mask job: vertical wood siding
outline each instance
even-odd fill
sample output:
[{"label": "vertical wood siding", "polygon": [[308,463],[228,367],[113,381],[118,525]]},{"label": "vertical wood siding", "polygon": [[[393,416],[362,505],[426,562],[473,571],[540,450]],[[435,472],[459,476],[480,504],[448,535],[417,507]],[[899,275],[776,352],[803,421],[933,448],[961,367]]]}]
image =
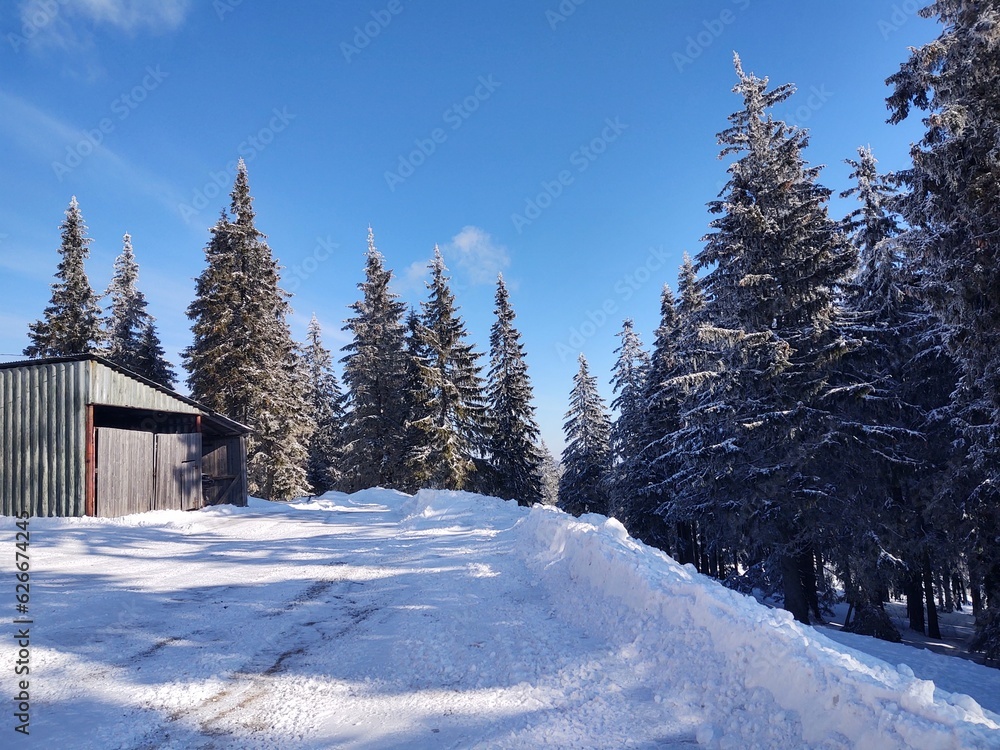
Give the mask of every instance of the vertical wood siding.
[{"label": "vertical wood siding", "polygon": [[100,517],[112,517],[150,511],[154,488],[154,437],[152,433],[101,427],[97,429],[97,452],[96,515]]},{"label": "vertical wood siding", "polygon": [[201,449],[202,443],[200,434],[160,434],[155,436],[156,440],[155,461],[155,492],[154,509],[175,509],[188,510],[202,507],[202,466]]}]

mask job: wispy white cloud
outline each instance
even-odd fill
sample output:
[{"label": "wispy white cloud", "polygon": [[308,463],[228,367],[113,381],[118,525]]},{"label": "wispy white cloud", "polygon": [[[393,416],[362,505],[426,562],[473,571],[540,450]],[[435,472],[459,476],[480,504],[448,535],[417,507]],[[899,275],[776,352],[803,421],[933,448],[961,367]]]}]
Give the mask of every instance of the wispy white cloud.
[{"label": "wispy white cloud", "polygon": [[[85,132],[47,113],[24,99],[0,90],[0,110],[6,114],[0,120],[0,134],[4,134],[17,143],[28,153],[51,166],[64,157],[66,149],[75,145],[88,138]],[[178,191],[158,177],[133,164],[113,151],[104,143],[94,145],[91,140],[92,151],[87,158],[87,163],[105,171],[109,176],[138,192],[152,196],[172,211],[176,211]]]},{"label": "wispy white cloud", "polygon": [[452,238],[451,242],[442,249],[443,255],[465,273],[472,284],[492,284],[496,279],[498,274],[510,266],[510,256],[506,247],[498,242],[487,232],[481,228],[468,225]]},{"label": "wispy white cloud", "polygon": [[106,24],[130,33],[143,29],[158,33],[173,31],[184,22],[190,7],[189,0],[102,0],[63,0],[68,13],[84,18],[98,24]]},{"label": "wispy white cloud", "polygon": [[141,32],[159,34],[172,32],[184,24],[191,6],[190,0],[21,0],[18,6],[20,29],[6,37],[17,52],[23,47],[40,54],[56,51],[78,58],[77,64],[65,70],[70,74],[91,79],[98,77],[101,72],[93,30],[102,27],[131,35]]},{"label": "wispy white cloud", "polygon": [[430,259],[413,262],[399,273],[394,273],[393,288],[397,293],[422,292],[426,291],[426,283],[429,278],[429,267]]}]

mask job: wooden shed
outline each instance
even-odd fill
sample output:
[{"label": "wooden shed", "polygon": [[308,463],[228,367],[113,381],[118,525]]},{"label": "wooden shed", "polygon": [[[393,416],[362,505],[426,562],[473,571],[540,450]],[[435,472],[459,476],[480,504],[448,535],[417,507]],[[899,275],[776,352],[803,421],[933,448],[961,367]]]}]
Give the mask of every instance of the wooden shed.
[{"label": "wooden shed", "polygon": [[247,505],[246,436],[250,429],[182,395],[127,370],[99,356],[88,354],[0,364],[0,515],[67,516],[116,516],[158,509],[193,509],[221,503]]}]

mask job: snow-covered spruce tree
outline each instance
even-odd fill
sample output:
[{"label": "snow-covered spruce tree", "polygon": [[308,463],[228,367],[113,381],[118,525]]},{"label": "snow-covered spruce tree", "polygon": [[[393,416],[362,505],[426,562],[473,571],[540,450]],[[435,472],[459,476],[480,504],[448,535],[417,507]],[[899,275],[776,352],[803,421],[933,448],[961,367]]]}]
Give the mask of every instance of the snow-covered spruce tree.
[{"label": "snow-covered spruce tree", "polygon": [[540,469],[542,488],[542,497],[541,502],[546,505],[558,505],[559,495],[559,484],[562,472],[560,465],[543,439],[538,445],[538,452],[541,457]]},{"label": "snow-covered spruce tree", "polygon": [[168,388],[173,388],[177,377],[176,373],[166,358],[164,350],[155,327],[155,319],[149,315],[149,319],[140,336],[137,349],[131,369],[147,378]]},{"label": "snow-covered spruce tree", "polygon": [[423,370],[429,365],[420,318],[417,312],[411,307],[407,315],[404,348],[405,359],[402,391],[404,400],[405,426],[404,457],[404,475],[400,488],[405,492],[414,493],[427,485],[431,471],[428,461],[431,447],[424,427],[432,412],[431,395],[425,388]]},{"label": "snow-covered spruce tree", "polygon": [[288,312],[287,293],[281,289],[278,268],[263,234],[257,230],[245,163],[240,159],[231,199],[231,218],[223,211],[205,251],[207,264],[196,283],[196,296],[186,313],[193,322],[194,343],[183,354],[193,397],[211,408],[253,428],[247,445],[249,492],[271,500],[286,500],[309,492],[306,477],[306,445],[312,428],[307,409],[305,384],[299,376],[298,356],[286,319]]},{"label": "snow-covered spruce tree", "polygon": [[24,349],[24,355],[34,358],[71,355],[99,351],[103,338],[98,298],[90,284],[84,268],[84,262],[89,255],[90,238],[86,237],[86,227],[75,196],[73,196],[65,213],[66,217],[60,226],[62,240],[59,252],[61,257],[55,274],[57,281],[53,283],[50,303],[44,310],[43,318],[29,325],[29,346]]},{"label": "snow-covered spruce tree", "polygon": [[[946,342],[961,370],[960,408],[969,455],[965,472],[974,486],[963,508],[973,524],[969,563],[974,589],[983,583],[990,608],[1000,607],[1000,440],[1000,186],[1000,166],[1000,65],[996,40],[1000,30],[1000,2],[970,2],[959,0],[936,0],[920,13],[925,17],[937,17],[944,29],[936,40],[912,51],[911,56],[887,82],[894,88],[888,102],[893,124],[908,118],[912,106],[926,112],[924,138],[910,150],[914,166],[899,175],[910,191],[900,204],[902,216],[910,228],[900,239],[920,260],[925,273],[924,294],[943,323]],[[992,633],[981,632],[981,642],[994,644],[990,656],[1000,659],[1000,615],[987,618]]]},{"label": "snow-covered spruce tree", "polygon": [[366,256],[365,280],[358,285],[362,293],[362,298],[349,307],[354,313],[343,328],[352,335],[352,341],[345,346],[343,379],[345,387],[347,410],[343,435],[343,457],[341,471],[345,491],[351,492],[377,486],[405,490],[407,483],[407,396],[405,387],[407,359],[404,343],[403,315],[406,307],[389,288],[392,272],[384,267],[384,258],[375,246],[373,231],[369,226]]},{"label": "snow-covered spruce tree", "polygon": [[488,472],[486,461],[488,433],[482,381],[477,361],[481,355],[475,352],[467,334],[445,274],[446,268],[439,249],[435,246],[433,259],[430,265],[432,276],[428,284],[429,300],[421,303],[422,311],[418,332],[423,361],[420,365],[426,413],[411,424],[420,434],[419,442],[422,447],[422,467],[413,467],[424,479],[424,486],[454,490],[478,488],[477,469],[481,477]]},{"label": "snow-covered spruce tree", "polygon": [[163,349],[155,329],[154,319],[147,311],[147,300],[137,286],[139,267],[134,254],[130,234],[123,235],[123,251],[115,260],[112,278],[105,295],[110,301],[105,326],[105,351],[108,359],[136,373],[171,388],[176,375],[165,359]]},{"label": "snow-covered spruce tree", "polygon": [[273,379],[281,384],[282,392],[266,392],[263,404],[265,419],[258,430],[261,437],[257,459],[258,474],[267,483],[262,485],[266,497],[276,500],[289,500],[309,493],[310,486],[307,477],[309,453],[308,448],[315,426],[309,406],[309,384],[304,365],[302,349],[293,342],[281,367],[281,374]]},{"label": "snow-covered spruce tree", "polygon": [[[676,363],[676,349],[678,334],[678,319],[674,294],[668,285],[664,285],[660,299],[660,323],[657,327],[641,395],[640,430],[638,452],[626,460],[631,483],[636,492],[622,520],[631,535],[653,546],[670,552],[672,538],[659,511],[672,495],[669,479],[674,473],[667,441],[676,429],[678,405],[672,396],[664,391],[666,380],[673,375]],[[623,467],[616,467],[615,472],[622,471]]]},{"label": "snow-covered spruce tree", "polygon": [[643,447],[645,406],[644,395],[650,367],[650,360],[631,319],[626,319],[618,336],[622,340],[615,352],[619,356],[613,369],[611,382],[615,396],[610,408],[618,413],[610,431],[611,463],[607,480],[609,502],[608,515],[617,518],[628,528],[635,525],[632,518],[641,514],[640,491],[644,485],[644,478],[636,461]]},{"label": "snow-covered spruce tree", "polygon": [[855,253],[836,223],[828,217],[826,205],[830,191],[816,183],[819,169],[806,164],[801,154],[807,143],[806,132],[773,119],[770,109],[793,94],[793,87],[786,84],[769,91],[766,80],[744,72],[738,55],[734,62],[739,82],[733,90],[743,98],[743,109],[730,116],[730,127],[719,134],[723,157],[737,155],[721,198],[708,205],[716,217],[697,260],[698,267],[711,269],[703,280],[708,316],[715,328],[703,327],[699,335],[715,349],[720,366],[694,395],[695,406],[686,416],[695,423],[701,444],[684,479],[701,488],[700,517],[705,523],[718,519],[742,535],[741,544],[773,559],[780,569],[785,606],[799,621],[808,622],[810,605],[816,610],[814,548],[821,543],[832,489],[823,478],[821,446],[833,425],[826,405],[829,365],[846,347],[835,326],[834,291],[854,265]]},{"label": "snow-covered spruce tree", "polygon": [[538,450],[539,431],[532,402],[533,394],[519,332],[514,325],[515,316],[503,278],[499,274],[495,299],[495,321],[490,332],[490,362],[486,390],[487,411],[490,421],[489,453],[490,461],[486,483],[478,483],[485,493],[506,499],[516,499],[520,505],[529,506],[542,500],[541,456]]},{"label": "snow-covered spruce tree", "polygon": [[608,513],[607,477],[611,462],[610,436],[611,424],[604,402],[598,391],[596,378],[590,374],[585,357],[582,353],[579,357],[579,369],[575,377],[564,429],[566,444],[561,461],[563,471],[559,485],[559,508],[578,516],[585,513]]},{"label": "snow-covered spruce tree", "polygon": [[[687,496],[691,490],[699,488],[702,483],[683,481],[686,459],[698,445],[684,444],[691,435],[686,414],[691,394],[706,380],[706,369],[714,366],[714,358],[699,340],[699,329],[705,322],[705,299],[691,258],[685,253],[678,279],[678,300],[665,290],[661,305],[661,325],[658,330],[652,358],[652,376],[646,398],[647,442],[642,455],[650,479],[645,493],[654,501],[649,509],[665,522],[670,530],[672,555],[681,563],[693,563],[702,573],[724,574],[718,558],[722,545],[716,544],[704,554],[698,531],[698,505]],[[720,534],[714,529],[715,536],[732,540],[733,534]]]},{"label": "snow-covered spruce tree", "polygon": [[836,460],[830,462],[827,475],[838,488],[839,520],[833,524],[827,552],[842,581],[852,617],[844,626],[855,632],[897,642],[901,637],[882,606],[884,593],[904,573],[897,563],[903,555],[901,544],[906,535],[904,488],[919,462],[913,451],[913,441],[924,439],[917,430],[922,417],[916,407],[903,399],[903,368],[913,344],[915,309],[902,278],[903,259],[893,238],[899,233],[898,222],[889,209],[894,189],[889,182],[878,174],[871,150],[862,148],[857,161],[848,159],[856,186],[842,193],[842,198],[856,195],[861,205],[849,214],[844,224],[859,252],[859,265],[851,284],[846,288],[842,327],[847,337],[861,344],[846,354],[838,364],[830,382],[848,397],[840,399],[846,427],[836,437]]},{"label": "snow-covered spruce tree", "polygon": [[345,399],[334,371],[330,351],[322,344],[322,332],[319,322],[314,314],[309,323],[306,342],[302,354],[302,362],[308,384],[310,417],[315,427],[309,443],[307,470],[307,479],[314,494],[319,495],[340,487],[340,467],[342,458],[341,437],[345,417],[344,406]]}]

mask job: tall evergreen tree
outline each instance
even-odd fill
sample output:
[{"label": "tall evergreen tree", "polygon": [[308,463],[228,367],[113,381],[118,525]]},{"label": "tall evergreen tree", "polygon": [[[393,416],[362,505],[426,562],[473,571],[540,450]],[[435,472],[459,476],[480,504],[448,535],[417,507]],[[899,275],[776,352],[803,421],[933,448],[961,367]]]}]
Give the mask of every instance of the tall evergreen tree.
[{"label": "tall evergreen tree", "polygon": [[830,191],[817,184],[818,168],[807,166],[801,154],[807,143],[806,132],[773,119],[770,109],[793,94],[790,84],[768,91],[767,81],[745,73],[737,55],[734,62],[739,81],[734,91],[743,97],[744,108],[730,117],[731,126],[719,135],[723,156],[738,155],[721,198],[708,205],[717,218],[696,263],[711,270],[704,279],[709,317],[715,328],[702,328],[701,335],[714,343],[721,366],[694,395],[696,407],[687,414],[696,424],[700,442],[685,479],[700,488],[700,511],[707,518],[729,518],[721,529],[738,531],[742,544],[774,560],[780,570],[785,608],[804,623],[815,594],[814,547],[821,542],[823,510],[831,500],[831,488],[824,480],[818,455],[831,426],[827,404],[829,363],[845,348],[835,326],[834,292],[854,264],[855,254],[836,223],[828,217],[826,206]]},{"label": "tall evergreen tree", "polygon": [[889,210],[894,188],[878,172],[871,150],[862,148],[857,161],[848,159],[856,186],[842,193],[842,197],[856,196],[861,205],[849,214],[844,224],[859,252],[859,266],[845,294],[847,305],[842,321],[846,336],[864,344],[853,349],[838,364],[832,383],[843,392],[853,392],[854,397],[843,401],[846,429],[838,437],[836,454],[827,475],[838,488],[842,502],[829,526],[834,530],[828,550],[842,582],[854,619],[844,624],[849,630],[898,642],[899,635],[883,607],[883,594],[903,572],[895,562],[905,555],[901,542],[906,536],[907,486],[919,460],[914,453],[914,441],[925,440],[919,431],[922,417],[917,406],[905,399],[905,368],[912,366],[912,351],[920,332],[915,327],[919,314],[904,278],[905,262],[894,239],[900,230],[894,214]]},{"label": "tall evergreen tree", "polygon": [[322,331],[318,319],[313,314],[307,332],[307,338],[303,353],[303,363],[308,383],[310,415],[315,428],[310,440],[307,468],[307,479],[314,494],[319,495],[340,487],[340,467],[342,458],[341,437],[344,420],[344,396],[333,368],[331,355],[322,342]]},{"label": "tall evergreen tree", "polygon": [[632,535],[651,545],[666,549],[670,543],[658,511],[671,498],[673,489],[669,478],[675,473],[667,442],[677,428],[678,403],[671,393],[666,391],[668,379],[672,377],[676,368],[679,323],[673,291],[665,283],[660,295],[660,323],[656,330],[642,393],[640,448],[627,469],[637,490],[638,495],[624,512],[623,523]]},{"label": "tall evergreen tree", "polygon": [[264,236],[256,227],[246,167],[241,158],[231,197],[231,218],[224,212],[211,231],[212,237],[205,251],[207,264],[196,284],[196,297],[188,309],[188,316],[193,322],[194,342],[184,353],[193,397],[211,408],[253,428],[247,448],[249,491],[271,500],[286,500],[309,492],[306,478],[307,444],[312,428],[306,401],[307,391],[287,321],[289,296],[280,287],[279,269]]},{"label": "tall evergreen tree", "polygon": [[405,349],[403,319],[405,307],[389,289],[392,272],[384,267],[384,259],[375,246],[373,231],[369,226],[365,279],[359,286],[363,297],[349,307],[354,313],[343,328],[351,333],[353,340],[343,348],[348,354],[343,358],[347,408],[343,441],[344,449],[342,472],[345,490],[351,492],[375,486],[405,489],[408,481],[407,458],[408,445],[406,371],[408,358]]},{"label": "tall evergreen tree", "polygon": [[559,507],[576,516],[586,513],[608,513],[607,477],[611,462],[610,436],[611,424],[604,402],[599,393],[596,378],[590,374],[586,358],[582,353],[579,357],[579,369],[575,377],[564,429],[567,443],[562,456],[563,473],[559,485]]},{"label": "tall evergreen tree", "polygon": [[693,379],[696,372],[705,377],[704,369],[711,366],[711,357],[703,356],[698,330],[704,318],[705,301],[692,259],[685,253],[678,279],[678,299],[665,287],[661,302],[661,324],[657,332],[645,402],[645,434],[642,461],[648,479],[644,493],[647,500],[644,528],[657,545],[666,548],[669,539],[672,553],[680,563],[692,563],[702,569],[702,557],[698,554],[697,505],[686,499],[688,488],[699,484],[678,481],[691,446],[684,445],[689,433],[685,414],[689,395],[703,381]]},{"label": "tall evergreen tree", "polygon": [[613,391],[616,395],[610,407],[618,413],[610,432],[611,464],[608,477],[609,514],[621,520],[628,529],[632,524],[631,517],[641,506],[640,495],[645,479],[637,468],[637,459],[643,450],[646,382],[650,374],[650,361],[631,319],[626,319],[619,334],[622,342],[615,351],[618,357],[613,369],[612,381]]},{"label": "tall evergreen tree", "polygon": [[405,433],[404,450],[404,471],[400,486],[404,492],[414,493],[421,489],[429,479],[429,467],[428,463],[431,447],[425,428],[425,421],[431,418],[432,411],[431,394],[426,390],[423,372],[429,363],[419,314],[411,307],[407,315],[404,349],[405,357],[402,386]]},{"label": "tall evergreen tree", "polygon": [[532,402],[532,390],[519,332],[514,326],[515,314],[510,304],[508,292],[503,277],[499,274],[495,299],[495,321],[490,332],[490,367],[487,380],[486,401],[491,423],[489,446],[490,465],[489,480],[483,490],[489,494],[508,499],[516,499],[520,505],[529,506],[542,500],[541,456],[537,447],[539,431]]},{"label": "tall evergreen tree", "polygon": [[1000,67],[995,40],[1000,32],[1000,8],[995,0],[974,3],[957,0],[935,0],[920,15],[937,18],[944,27],[937,40],[911,51],[911,56],[888,81],[894,90],[888,100],[893,124],[908,118],[912,106],[924,111],[925,137],[911,148],[913,166],[899,175],[910,191],[900,204],[903,218],[911,229],[900,238],[926,269],[923,290],[936,315],[942,320],[947,344],[961,370],[958,407],[969,452],[963,475],[972,488],[962,508],[972,524],[970,567],[974,589],[984,584],[992,613],[979,641],[992,656],[1000,659],[1000,512],[1000,344],[1000,183],[997,178],[1000,167]]},{"label": "tall evergreen tree", "polygon": [[428,301],[423,303],[419,333],[424,362],[420,368],[427,405],[427,413],[413,424],[423,435],[421,442],[425,448],[418,473],[423,479],[422,486],[456,490],[474,487],[473,483],[478,469],[480,477],[487,472],[486,459],[488,437],[482,380],[477,362],[480,356],[470,343],[445,274],[446,268],[439,250],[435,245]]},{"label": "tall evergreen tree", "polygon": [[110,301],[106,323],[106,356],[112,361],[136,373],[171,388],[176,376],[166,359],[158,336],[156,332],[154,319],[147,311],[147,300],[137,286],[139,267],[135,257],[130,234],[123,235],[123,250],[115,261],[112,279],[105,295]]},{"label": "tall evergreen tree", "polygon": [[57,281],[53,283],[50,303],[45,309],[43,318],[29,325],[29,346],[24,349],[24,354],[31,358],[72,355],[98,351],[103,338],[101,327],[101,314],[98,299],[90,284],[84,268],[84,262],[89,256],[90,238],[86,237],[86,228],[76,197],[72,196],[66,215],[60,226],[62,240],[59,252],[61,257],[55,274]]},{"label": "tall evergreen tree", "polygon": [[164,350],[155,328],[155,320],[151,315],[143,330],[138,343],[138,348],[131,369],[147,378],[168,388],[173,388],[177,377],[176,373],[166,358]]},{"label": "tall evergreen tree", "polygon": [[538,446],[538,452],[541,457],[540,472],[541,476],[542,496],[541,502],[546,505],[558,505],[559,497],[559,485],[562,471],[559,463],[543,439]]}]

